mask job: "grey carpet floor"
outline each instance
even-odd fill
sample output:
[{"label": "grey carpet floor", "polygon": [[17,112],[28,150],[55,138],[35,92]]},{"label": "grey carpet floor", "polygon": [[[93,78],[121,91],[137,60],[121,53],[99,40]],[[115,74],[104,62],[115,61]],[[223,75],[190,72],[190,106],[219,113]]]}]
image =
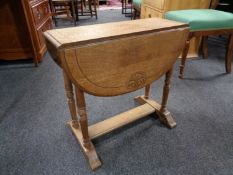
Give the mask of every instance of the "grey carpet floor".
[{"label": "grey carpet floor", "polygon": [[[102,167],[94,172],[90,170],[79,146],[66,124],[70,119],[64,88],[62,73],[58,66],[53,62],[48,53],[45,56],[43,61],[38,68],[34,68],[32,62],[17,62],[11,63],[1,62],[0,69],[0,175],[81,175],[92,174],[107,175],[114,174],[119,175],[123,174],[154,175],[233,175],[233,74],[225,74],[224,59],[225,48],[223,46],[225,39],[217,41],[213,39],[209,42],[209,59],[192,59],[187,62],[184,80],[177,79],[179,60],[175,65],[168,107],[174,116],[178,125],[173,129],[168,129],[152,116],[134,123],[94,141],[98,153],[103,163]],[[109,98],[103,98],[86,95],[89,119],[89,123],[95,123],[118,113],[134,107],[133,97],[143,94],[143,89],[126,95]],[[125,20],[130,20],[122,15],[119,10],[100,12],[98,21],[92,20],[86,20],[80,21],[80,25],[92,24],[93,21],[98,23]],[[163,83],[163,78],[152,84],[151,97],[160,102]]]}]

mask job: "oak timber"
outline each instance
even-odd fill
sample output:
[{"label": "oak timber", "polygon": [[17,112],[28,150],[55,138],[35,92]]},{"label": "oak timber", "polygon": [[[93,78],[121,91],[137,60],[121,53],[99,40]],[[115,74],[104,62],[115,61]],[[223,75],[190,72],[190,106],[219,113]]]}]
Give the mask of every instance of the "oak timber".
[{"label": "oak timber", "polygon": [[[58,29],[45,32],[45,38],[48,49],[52,57],[58,65],[62,68],[64,73],[65,87],[70,109],[72,120],[68,123],[73,133],[80,144],[92,170],[99,167],[101,163],[94,146],[91,140],[134,121],[153,113],[157,113],[161,122],[165,124],[168,128],[172,128],[176,126],[176,122],[166,108],[170,86],[170,81],[172,73],[172,68],[183,48],[188,37],[189,29],[186,24],[160,19],[143,19],[139,20],[122,22],[63,29]],[[97,96],[114,96],[132,92],[145,87],[145,96],[136,98],[136,100],[142,105],[123,113],[117,115],[93,125],[88,126],[88,118],[85,100],[85,93],[91,94]],[[150,84],[158,79],[165,74],[165,81],[163,91],[163,96],[161,105],[157,103],[149,98]],[[77,106],[79,118],[77,118],[75,104]],[[76,95],[76,100],[74,100],[74,95]]]}]

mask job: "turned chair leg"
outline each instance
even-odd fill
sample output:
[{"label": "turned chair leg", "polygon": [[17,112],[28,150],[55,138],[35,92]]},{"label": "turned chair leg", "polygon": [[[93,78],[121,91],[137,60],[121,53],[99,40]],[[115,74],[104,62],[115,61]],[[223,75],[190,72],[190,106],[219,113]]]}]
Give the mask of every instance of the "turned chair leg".
[{"label": "turned chair leg", "polygon": [[97,7],[97,2],[99,2],[99,0],[94,0],[94,12],[96,19],[98,19],[97,12],[97,8],[96,5]]},{"label": "turned chair leg", "polygon": [[92,4],[92,0],[88,0],[88,5],[91,15],[91,17],[93,17]]},{"label": "turned chair leg", "polygon": [[132,18],[134,20],[136,20],[137,16],[137,11],[134,7],[133,9],[133,13]]},{"label": "turned chair leg", "polygon": [[[81,15],[83,15],[84,9],[84,2],[85,1],[81,0]],[[78,1],[77,4],[78,6]],[[86,5],[85,6],[86,8]],[[77,6],[77,8],[78,8],[78,7]]]},{"label": "turned chair leg", "polygon": [[68,104],[72,120],[72,123],[73,127],[78,128],[79,124],[78,125],[78,120],[77,115],[75,103],[73,91],[73,87],[72,83],[67,76],[65,72],[63,72],[64,80],[65,87],[66,93],[68,100]]},{"label": "turned chair leg", "polygon": [[83,140],[83,146],[88,149],[91,148],[91,144],[92,145],[89,137],[88,128],[87,114],[86,110],[86,106],[85,101],[84,92],[77,87],[75,87],[75,89],[77,101],[78,112],[80,117],[80,121],[81,131],[83,139],[82,142]]},{"label": "turned chair leg", "polygon": [[71,5],[72,10],[71,8],[72,12],[72,16],[75,27],[76,25],[76,15],[75,8],[75,4],[74,0],[72,0]]},{"label": "turned chair leg", "polygon": [[187,40],[185,46],[185,47],[182,53],[181,63],[180,67],[180,71],[179,78],[182,79],[183,77],[185,64],[186,60],[190,45],[190,40],[191,38]]},{"label": "turned chair leg", "polygon": [[233,35],[232,33],[229,37],[229,40],[226,54],[225,61],[225,65],[226,71],[227,73],[231,73],[231,66],[233,51]]},{"label": "turned chair leg", "polygon": [[145,86],[145,97],[144,95],[145,99],[147,99],[149,98],[150,90],[150,85],[151,84]]}]

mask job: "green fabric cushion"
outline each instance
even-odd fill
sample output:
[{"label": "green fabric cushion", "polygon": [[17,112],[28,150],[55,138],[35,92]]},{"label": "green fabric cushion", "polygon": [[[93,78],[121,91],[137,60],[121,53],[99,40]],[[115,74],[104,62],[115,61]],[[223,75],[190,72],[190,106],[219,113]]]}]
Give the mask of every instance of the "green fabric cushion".
[{"label": "green fabric cushion", "polygon": [[134,6],[139,9],[140,9],[141,5],[141,0],[133,0],[133,6]]},{"label": "green fabric cushion", "polygon": [[190,10],[186,10],[170,11],[165,14],[165,18],[171,20],[187,23],[190,25],[190,30],[193,31],[213,30],[216,29],[228,29],[232,28],[233,30],[233,14],[221,11],[209,9],[194,9]]}]

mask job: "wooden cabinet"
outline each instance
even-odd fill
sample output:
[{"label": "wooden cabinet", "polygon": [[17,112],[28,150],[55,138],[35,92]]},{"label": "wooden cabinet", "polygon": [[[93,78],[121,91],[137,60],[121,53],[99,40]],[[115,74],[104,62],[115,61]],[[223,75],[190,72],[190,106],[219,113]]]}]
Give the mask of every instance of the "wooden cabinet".
[{"label": "wooden cabinet", "polygon": [[[141,18],[151,18],[155,17],[164,18],[165,13],[168,11],[176,10],[189,9],[202,9],[209,8],[211,3],[211,0],[142,0],[141,13]],[[195,38],[191,40],[191,43],[189,52],[188,57],[196,57],[198,54],[199,47],[200,43],[200,39]]]},{"label": "wooden cabinet", "polygon": [[46,50],[46,48],[42,34],[42,32],[52,28],[52,22],[50,13],[49,0],[0,0],[0,36],[1,40],[0,45],[0,60],[12,60],[33,58],[36,64],[41,61],[44,54]]},{"label": "wooden cabinet", "polygon": [[[150,11],[152,10],[155,12],[161,14],[158,16],[164,17],[164,14],[168,11],[177,10],[188,9],[192,9],[209,8],[211,0],[144,0],[142,1],[141,18],[145,18],[151,15],[149,14],[154,12]],[[149,11],[146,9],[150,9]]]}]

